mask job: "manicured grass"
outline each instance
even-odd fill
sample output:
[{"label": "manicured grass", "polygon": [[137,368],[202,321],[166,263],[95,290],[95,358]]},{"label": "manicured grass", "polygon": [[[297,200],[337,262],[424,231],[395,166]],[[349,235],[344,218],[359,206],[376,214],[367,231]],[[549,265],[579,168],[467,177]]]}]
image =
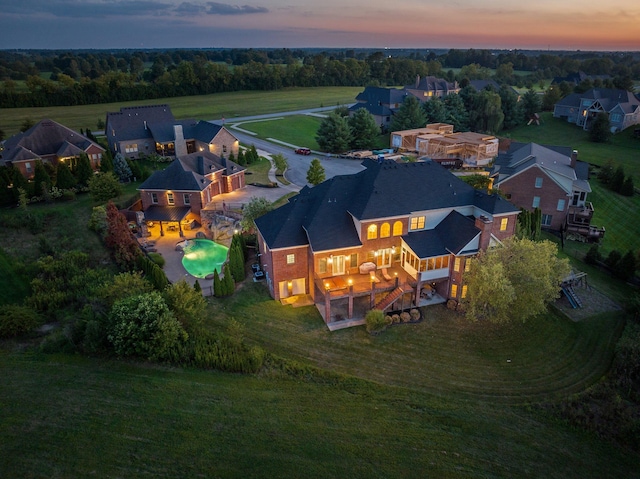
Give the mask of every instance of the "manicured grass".
[{"label": "manicured grass", "polygon": [[177,119],[192,118],[208,120],[224,117],[229,120],[236,117],[327,106],[353,103],[356,95],[362,91],[363,87],[319,87],[317,88],[289,88],[276,91],[245,91],[186,97],[166,98],[128,102],[65,107],[27,108],[4,109],[0,122],[0,127],[8,137],[18,132],[22,122],[26,119],[37,121],[44,118],[50,118],[76,130],[88,128],[94,129],[98,120],[105,121],[106,113],[117,111],[122,107],[168,103]]},{"label": "manicured grass", "polygon": [[271,164],[269,160],[263,157],[260,157],[258,162],[252,164],[247,167],[247,171],[251,174],[246,175],[245,179],[247,184],[252,183],[268,184],[270,181],[268,177],[268,173],[271,167]]},{"label": "manicured grass", "polygon": [[242,123],[239,127],[256,133],[258,137],[263,139],[270,138],[274,138],[299,147],[305,147],[315,150],[320,149],[314,137],[321,122],[321,118],[305,115],[295,115],[272,119]]},{"label": "manicured grass", "polygon": [[420,324],[391,327],[382,336],[372,337],[362,327],[329,332],[315,307],[298,308],[284,307],[270,299],[263,286],[251,283],[242,294],[223,301],[215,300],[217,314],[210,315],[214,327],[225,327],[230,316],[246,324],[248,338],[275,353],[293,357],[320,367],[389,385],[405,387],[426,393],[493,402],[520,403],[562,396],[582,390],[602,375],[609,365],[613,346],[622,325],[619,315],[603,316],[579,323],[568,322],[549,313],[526,323],[498,326],[486,323],[473,323],[441,306],[424,309],[427,318]]},{"label": "manicured grass", "polygon": [[[637,469],[638,457],[523,408],[485,403],[481,405],[460,401],[455,395],[441,397],[349,378],[293,379],[276,372],[252,376],[162,368],[69,356],[51,356],[0,352],[2,414],[0,418],[0,477],[87,477],[97,474],[102,477],[151,477],[298,478],[352,477],[356,478],[457,477],[538,478],[630,477]],[[412,366],[401,362],[393,366],[399,372]],[[430,357],[425,349],[425,364]]]},{"label": "manicured grass", "polygon": [[603,251],[607,252],[616,249],[624,254],[630,249],[637,251],[640,247],[640,194],[628,197],[617,194],[603,187],[597,179],[592,179],[590,183],[593,191],[589,194],[588,198],[594,205],[594,211],[593,224],[605,227],[606,231],[602,246]]}]

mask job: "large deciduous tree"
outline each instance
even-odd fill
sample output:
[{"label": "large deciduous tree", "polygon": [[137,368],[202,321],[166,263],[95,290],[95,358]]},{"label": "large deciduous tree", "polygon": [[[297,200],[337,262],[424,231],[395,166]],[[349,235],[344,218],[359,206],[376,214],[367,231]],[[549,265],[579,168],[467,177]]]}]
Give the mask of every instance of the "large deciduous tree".
[{"label": "large deciduous tree", "polygon": [[159,292],[153,292],[126,298],[115,303],[109,316],[108,338],[118,356],[135,356],[151,360],[161,360],[170,358],[172,349],[188,339],[188,335],[170,310]]},{"label": "large deciduous tree", "polygon": [[381,130],[376,123],[372,114],[364,108],[362,108],[353,113],[355,114],[348,119],[349,126],[351,130],[351,140],[350,147],[353,149],[370,149],[374,147]]},{"label": "large deciduous tree", "polygon": [[560,282],[568,273],[570,269],[567,259],[557,258],[557,246],[549,241],[536,242],[528,239],[511,238],[505,241],[503,245],[479,254],[465,278],[468,288],[466,303],[466,315],[471,320],[486,319],[492,322],[503,323],[515,320],[523,321],[544,311],[548,303],[558,297],[560,289]]},{"label": "large deciduous tree", "polygon": [[333,112],[323,119],[318,129],[315,137],[321,150],[332,153],[338,153],[346,151],[349,147],[351,140],[351,133],[347,119]]},{"label": "large deciduous tree", "polygon": [[252,197],[249,202],[243,207],[242,212],[243,217],[240,223],[243,230],[248,232],[253,230],[255,227],[255,219],[267,213],[273,209],[273,204],[266,199],[261,197]]}]

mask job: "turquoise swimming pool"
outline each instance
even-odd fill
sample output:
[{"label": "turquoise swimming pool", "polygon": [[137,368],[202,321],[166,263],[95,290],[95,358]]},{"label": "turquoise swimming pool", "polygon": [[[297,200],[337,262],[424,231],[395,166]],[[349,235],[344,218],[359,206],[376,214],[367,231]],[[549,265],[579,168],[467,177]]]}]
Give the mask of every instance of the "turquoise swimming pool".
[{"label": "turquoise swimming pool", "polygon": [[217,270],[220,275],[223,265],[227,258],[228,247],[207,239],[193,239],[186,240],[178,244],[184,253],[182,263],[187,272],[193,276],[199,278],[206,278],[206,276],[212,274]]}]

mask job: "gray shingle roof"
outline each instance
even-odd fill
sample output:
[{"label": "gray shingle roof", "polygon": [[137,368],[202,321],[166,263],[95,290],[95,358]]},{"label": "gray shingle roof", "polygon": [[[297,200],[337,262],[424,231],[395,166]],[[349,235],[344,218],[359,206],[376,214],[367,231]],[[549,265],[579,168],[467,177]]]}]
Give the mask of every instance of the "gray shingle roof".
[{"label": "gray shingle roof", "polygon": [[581,99],[586,99],[597,100],[608,113],[619,104],[626,114],[632,112],[640,107],[640,99],[630,91],[619,89],[595,88],[582,93],[575,93],[568,95],[560,100],[556,105],[579,108],[581,104]]},{"label": "gray shingle roof", "polygon": [[143,138],[152,138],[151,132],[149,128],[151,124],[161,125],[168,124],[172,126],[175,121],[175,119],[168,104],[154,105],[130,107],[122,107],[119,112],[108,112],[105,132],[112,142],[114,137],[116,141],[124,141]]},{"label": "gray shingle roof", "polygon": [[[475,226],[474,220],[464,216],[456,211],[452,211],[448,216],[437,225],[435,229],[413,232],[403,235],[403,239],[418,257],[422,259],[452,253],[457,255],[462,252],[464,247],[472,241],[477,236],[481,233],[480,229]],[[477,253],[477,249],[466,251],[466,253]]]},{"label": "gray shingle roof", "polygon": [[102,147],[75,131],[50,119],[43,119],[24,133],[18,133],[5,141],[5,149],[2,153],[2,163],[6,164],[7,162],[25,160],[48,156],[75,156],[85,151],[89,146],[94,145],[102,151],[105,151]]},{"label": "gray shingle roof", "polygon": [[[367,159],[363,163],[366,169],[356,174],[337,176],[313,188],[305,188],[285,206],[258,218],[255,223],[271,249],[309,244],[314,252],[362,245],[354,223],[354,218],[361,221],[407,216],[414,212],[457,207],[476,206],[489,214],[515,213],[520,210],[497,195],[490,196],[475,190],[436,163],[426,162],[400,164],[390,161],[379,163]],[[455,249],[455,241],[446,235],[448,243]],[[458,218],[454,215],[449,221],[458,226],[464,223],[453,223]]]}]

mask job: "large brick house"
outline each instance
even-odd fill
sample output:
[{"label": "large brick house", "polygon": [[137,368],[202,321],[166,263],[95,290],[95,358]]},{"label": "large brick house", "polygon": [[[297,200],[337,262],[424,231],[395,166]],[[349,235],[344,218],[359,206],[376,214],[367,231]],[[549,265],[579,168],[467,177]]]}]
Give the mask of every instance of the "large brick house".
[{"label": "large brick house", "polygon": [[612,131],[617,132],[621,131],[632,125],[640,124],[640,99],[634,93],[619,89],[594,88],[583,93],[574,93],[568,95],[555,104],[553,114],[554,118],[562,118],[581,127],[585,130],[589,130],[592,122],[599,113],[607,113]]},{"label": "large brick house", "polygon": [[491,174],[496,188],[500,189],[513,204],[530,211],[539,208],[542,214],[542,226],[554,230],[560,230],[565,226],[568,216],[576,212],[590,212],[589,223],[593,212],[593,206],[587,200],[587,196],[591,189],[588,179],[589,173],[588,163],[577,160],[578,152],[567,147],[544,146],[533,143],[528,144],[512,142],[507,151],[501,153],[496,159]]},{"label": "large brick house", "polygon": [[137,158],[141,155],[157,154],[162,156],[175,157],[180,157],[197,152],[207,152],[220,157],[227,157],[232,154],[237,157],[239,149],[239,140],[224,127],[205,121],[192,119],[180,120],[175,119],[168,104],[131,107],[121,108],[119,112],[107,112],[105,133],[110,149],[115,153],[119,153],[129,158]]},{"label": "large brick house", "polygon": [[462,276],[469,258],[490,245],[513,235],[519,210],[503,198],[475,190],[436,163],[431,161],[400,164],[390,161],[365,160],[363,164],[366,168],[359,173],[334,177],[312,188],[305,187],[285,205],[257,219],[256,224],[259,249],[270,293],[277,301],[296,295],[309,295],[316,301],[331,301],[330,294],[335,289],[342,289],[364,278],[365,283],[371,278],[371,290],[382,274],[389,285],[388,271],[395,271],[400,279],[388,287],[393,290],[400,282],[410,284],[418,298],[424,284],[446,299],[460,300],[467,293]]},{"label": "large brick house", "polygon": [[139,188],[145,220],[160,223],[161,231],[165,223],[176,225],[181,233],[184,224],[189,224],[194,220],[202,224],[200,211],[217,195],[234,191],[245,186],[244,168],[229,160],[204,151],[183,156],[173,161],[166,169],[156,172],[140,185]]},{"label": "large brick house", "polygon": [[29,179],[33,178],[36,160],[50,164],[55,167],[59,162],[67,162],[70,166],[82,153],[87,155],[94,170],[98,169],[105,149],[85,136],[61,124],[49,119],[43,119],[26,131],[13,136],[6,140],[0,164],[17,168],[25,178]]}]

